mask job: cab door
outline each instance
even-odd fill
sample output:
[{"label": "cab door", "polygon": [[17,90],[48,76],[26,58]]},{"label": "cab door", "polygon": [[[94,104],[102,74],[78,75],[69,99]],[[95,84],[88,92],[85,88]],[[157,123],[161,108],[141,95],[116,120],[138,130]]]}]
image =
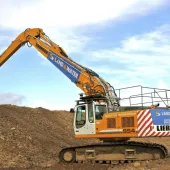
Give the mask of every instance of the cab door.
[{"label": "cab door", "polygon": [[93,108],[93,104],[84,104],[76,106],[75,110],[74,123],[74,131],[76,135],[83,134],[95,134],[95,124]]}]

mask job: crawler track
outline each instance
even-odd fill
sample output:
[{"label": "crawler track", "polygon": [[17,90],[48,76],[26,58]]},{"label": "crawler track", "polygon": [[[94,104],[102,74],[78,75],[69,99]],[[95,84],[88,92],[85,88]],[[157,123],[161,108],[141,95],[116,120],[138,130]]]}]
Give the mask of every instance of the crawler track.
[{"label": "crawler track", "polygon": [[167,157],[168,157],[168,151],[166,147],[160,144],[153,143],[149,143],[130,141],[116,141],[118,142],[96,144],[80,146],[76,147],[71,147],[62,149],[59,154],[59,158],[61,163],[80,163],[85,162],[100,163],[115,164],[128,162],[149,160],[163,159]]}]

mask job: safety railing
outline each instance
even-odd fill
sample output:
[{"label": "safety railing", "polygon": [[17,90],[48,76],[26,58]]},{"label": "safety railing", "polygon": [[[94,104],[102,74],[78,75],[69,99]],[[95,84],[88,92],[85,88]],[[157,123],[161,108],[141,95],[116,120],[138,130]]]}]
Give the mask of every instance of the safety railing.
[{"label": "safety railing", "polygon": [[124,87],[126,88],[115,89],[116,94],[119,99],[121,106],[139,106],[143,107],[146,106],[150,106],[153,104],[158,104],[159,102],[159,106],[164,107],[168,107],[170,103],[170,98],[167,96],[170,96],[170,90],[166,89],[155,88],[149,87],[144,87],[140,85],[136,85],[138,86]]}]

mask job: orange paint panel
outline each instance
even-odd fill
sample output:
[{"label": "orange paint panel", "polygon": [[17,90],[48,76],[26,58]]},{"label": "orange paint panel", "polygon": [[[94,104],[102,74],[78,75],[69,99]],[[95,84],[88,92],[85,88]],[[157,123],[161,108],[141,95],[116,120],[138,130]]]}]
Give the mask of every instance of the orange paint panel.
[{"label": "orange paint panel", "polygon": [[108,113],[104,114],[103,119],[101,120],[96,120],[96,135],[93,136],[94,138],[99,137],[129,137],[136,136],[138,135],[137,128],[137,111],[128,111],[124,112],[116,112]]}]

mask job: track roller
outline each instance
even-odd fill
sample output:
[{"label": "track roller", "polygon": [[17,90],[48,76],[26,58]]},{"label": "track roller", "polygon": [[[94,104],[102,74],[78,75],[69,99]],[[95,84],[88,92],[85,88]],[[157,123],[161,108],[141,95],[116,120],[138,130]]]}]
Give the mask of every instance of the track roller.
[{"label": "track roller", "polygon": [[62,153],[61,151],[59,158],[60,156],[60,161],[64,163],[74,163],[76,160],[76,153],[74,149],[65,149],[67,150],[62,150]]}]

